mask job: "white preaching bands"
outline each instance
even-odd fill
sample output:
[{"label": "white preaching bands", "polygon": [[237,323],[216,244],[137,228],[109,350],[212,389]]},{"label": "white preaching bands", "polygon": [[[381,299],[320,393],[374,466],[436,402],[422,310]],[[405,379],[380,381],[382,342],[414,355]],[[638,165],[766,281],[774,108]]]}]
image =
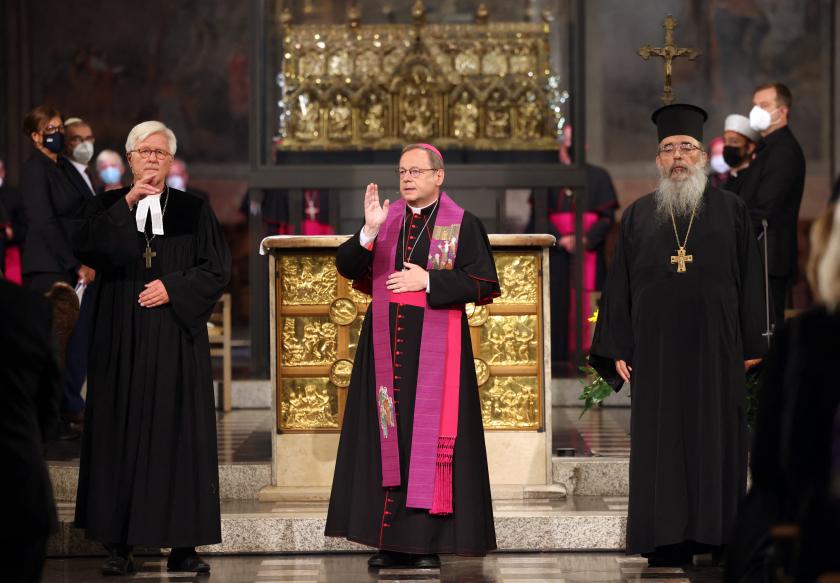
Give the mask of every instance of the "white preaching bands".
[{"label": "white preaching bands", "polygon": [[145,225],[147,220],[147,216],[151,213],[152,223],[152,233],[155,235],[164,235],[163,224],[163,215],[160,203],[162,192],[156,195],[149,195],[139,201],[137,205],[136,216],[136,223],[138,232],[145,232]]}]

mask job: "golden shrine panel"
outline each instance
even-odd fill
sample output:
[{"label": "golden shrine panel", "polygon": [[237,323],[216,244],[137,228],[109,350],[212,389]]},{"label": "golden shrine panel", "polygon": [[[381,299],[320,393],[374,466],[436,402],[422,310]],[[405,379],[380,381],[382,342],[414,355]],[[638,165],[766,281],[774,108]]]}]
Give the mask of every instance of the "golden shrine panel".
[{"label": "golden shrine panel", "polygon": [[466,148],[484,150],[555,150],[558,133],[564,122],[563,113],[568,96],[550,70],[549,23],[502,22],[488,24],[486,11],[479,13],[475,24],[426,24],[423,3],[418,1],[412,9],[413,24],[361,24],[358,12],[351,14],[349,25],[299,25],[292,23],[290,12],[283,12],[283,72],[278,76],[280,120],[278,150],[352,150],[391,149],[412,141],[432,141],[441,148]]},{"label": "golden shrine panel", "polygon": [[523,254],[505,252],[494,253],[494,257],[502,295],[493,302],[497,304],[536,304],[539,291],[541,287],[541,281],[538,277],[539,273],[538,264],[539,259],[537,253]]},{"label": "golden shrine panel", "polygon": [[280,428],[297,430],[338,429],[339,425],[338,412],[339,408],[337,388],[324,378],[287,378],[282,381],[280,408]]},{"label": "golden shrine panel", "polygon": [[281,342],[282,350],[282,366],[320,366],[331,365],[336,358],[338,345],[338,326],[330,321],[328,317],[294,317],[288,316],[283,319]]},{"label": "golden shrine panel", "polygon": [[500,316],[490,316],[480,330],[480,352],[482,357],[488,364],[503,366],[531,365],[536,366],[537,362],[538,344],[538,323],[536,315],[522,315]]},{"label": "golden shrine panel", "polygon": [[538,376],[498,376],[491,377],[489,381],[479,388],[482,411],[483,424],[485,429],[536,429],[540,427],[541,396],[538,390]]},{"label": "golden shrine panel", "polygon": [[[278,382],[278,428],[282,431],[334,431],[339,428],[350,377],[370,296],[352,290],[351,282],[337,274],[333,255],[328,252],[308,254],[292,253],[278,257],[277,288]],[[539,389],[542,376],[540,297],[542,288],[539,251],[496,251],[494,255],[503,295],[487,306],[467,305],[484,426],[486,430],[535,430],[541,427],[542,397]]]},{"label": "golden shrine panel", "polygon": [[280,275],[283,305],[308,305],[329,304],[336,298],[338,275],[335,265],[334,257],[326,255],[305,256],[301,255],[285,255],[280,260]]}]

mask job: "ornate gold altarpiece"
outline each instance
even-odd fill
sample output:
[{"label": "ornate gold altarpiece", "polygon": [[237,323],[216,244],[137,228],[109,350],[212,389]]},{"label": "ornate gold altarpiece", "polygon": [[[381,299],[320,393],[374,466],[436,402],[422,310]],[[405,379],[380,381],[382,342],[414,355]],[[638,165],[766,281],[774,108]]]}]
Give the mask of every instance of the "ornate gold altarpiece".
[{"label": "ornate gold altarpiece", "polygon": [[[350,282],[336,272],[335,251],[347,236],[276,236],[263,239],[262,249],[269,254],[271,364],[276,432],[272,443],[273,483],[260,494],[263,499],[311,497],[318,498],[328,495],[349,382],[361,327],[370,298],[353,289]],[[548,247],[555,241],[550,235],[490,235],[503,296],[486,306],[467,305],[494,495],[499,495],[499,487],[517,495],[524,486],[551,484],[550,351],[543,339],[550,338],[548,299]]]},{"label": "ornate gold altarpiece", "polygon": [[559,90],[558,79],[551,75],[549,60],[549,23],[489,22],[487,10],[479,6],[474,24],[426,24],[423,4],[418,0],[412,10],[413,24],[361,24],[359,11],[351,8],[346,25],[295,25],[288,10],[281,15],[284,55],[282,73],[277,77],[280,90],[280,131],[276,141],[278,150],[355,150],[400,149],[406,142],[431,141],[441,149],[460,148],[476,150],[556,150],[558,131],[564,123],[562,112],[568,94]]}]

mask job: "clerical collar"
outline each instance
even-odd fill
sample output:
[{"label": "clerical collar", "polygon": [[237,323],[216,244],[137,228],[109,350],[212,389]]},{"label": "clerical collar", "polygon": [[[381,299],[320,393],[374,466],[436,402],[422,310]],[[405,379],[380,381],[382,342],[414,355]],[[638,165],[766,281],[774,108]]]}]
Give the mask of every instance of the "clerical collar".
[{"label": "clerical collar", "polygon": [[152,233],[155,235],[164,235],[163,224],[163,214],[160,203],[161,196],[164,191],[161,192],[154,195],[149,195],[139,201],[136,210],[135,219],[138,232],[145,232],[145,225],[149,214],[151,214],[152,222]]},{"label": "clerical collar", "polygon": [[407,208],[411,210],[415,214],[421,214],[427,209],[431,210],[431,207],[433,207],[437,201],[437,198],[436,200],[422,207],[416,207],[406,204]]}]

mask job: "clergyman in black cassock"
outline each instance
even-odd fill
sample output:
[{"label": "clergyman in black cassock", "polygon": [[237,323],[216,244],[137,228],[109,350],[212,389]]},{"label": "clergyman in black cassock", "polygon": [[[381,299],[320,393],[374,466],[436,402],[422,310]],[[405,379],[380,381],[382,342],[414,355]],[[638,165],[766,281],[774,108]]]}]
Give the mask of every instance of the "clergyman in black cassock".
[{"label": "clergyman in black cassock", "polygon": [[[428,509],[406,507],[418,380],[422,333],[426,308],[389,303],[389,317],[393,351],[397,352],[394,385],[401,486],[384,489],[377,404],[372,304],[365,316],[351,377],[336,464],[325,533],[395,553],[374,555],[372,561],[402,553],[421,556],[442,553],[483,556],[496,546],[482,419],[467,318],[461,310],[461,349],[457,423],[458,429],[452,464],[452,514],[432,515]],[[491,299],[500,293],[489,241],[482,223],[474,215],[464,211],[454,269],[428,270],[428,310]],[[431,176],[428,171],[413,178],[408,172],[401,177],[401,190],[407,203],[395,255],[394,272],[400,273],[410,253],[411,263],[425,265],[438,211],[439,190],[419,201],[413,189],[425,187]],[[377,248],[375,240],[363,247],[362,229],[338,248],[336,263],[340,274],[357,282],[369,280]],[[403,153],[400,169],[433,168],[442,183],[442,163],[420,147]],[[436,558],[430,563],[403,560],[411,566],[435,566]],[[370,566],[389,566],[391,559]]]},{"label": "clergyman in black cassock", "polygon": [[[75,523],[90,538],[107,544],[115,563],[102,568],[120,574],[130,567],[130,548],[137,545],[182,548],[218,543],[221,539],[215,412],[209,346],[206,322],[229,280],[230,255],[220,227],[209,204],[198,197],[164,186],[165,165],[175,147],[152,143],[165,133],[162,125],[141,126],[135,149],[127,148],[132,169],[141,186],[104,192],[86,203],[79,217],[74,239],[75,252],[97,271],[98,287],[96,293],[88,375],[88,403],[82,445]],[[144,201],[135,199],[137,190],[159,200],[161,215],[150,209],[143,223]],[[150,299],[144,291],[162,284],[169,301]],[[158,166],[148,161],[161,156]],[[197,570],[188,565],[177,570]]]},{"label": "clergyman in black cassock", "polygon": [[[660,149],[657,161],[661,177],[659,189],[630,205],[622,217],[620,234],[606,285],[589,361],[617,391],[625,380],[632,379],[630,485],[626,549],[629,554],[643,553],[655,564],[686,564],[692,553],[725,544],[745,488],[747,461],[745,402],[745,368],[764,354],[767,342],[763,336],[765,312],[762,266],[747,207],[736,195],[709,186],[703,171],[707,160],[701,141],[705,112],[692,106],[674,105],[658,110],[654,117],[659,127]],[[678,187],[671,205],[660,205],[671,184],[693,182],[695,202],[681,213],[674,211],[690,189]]]}]

